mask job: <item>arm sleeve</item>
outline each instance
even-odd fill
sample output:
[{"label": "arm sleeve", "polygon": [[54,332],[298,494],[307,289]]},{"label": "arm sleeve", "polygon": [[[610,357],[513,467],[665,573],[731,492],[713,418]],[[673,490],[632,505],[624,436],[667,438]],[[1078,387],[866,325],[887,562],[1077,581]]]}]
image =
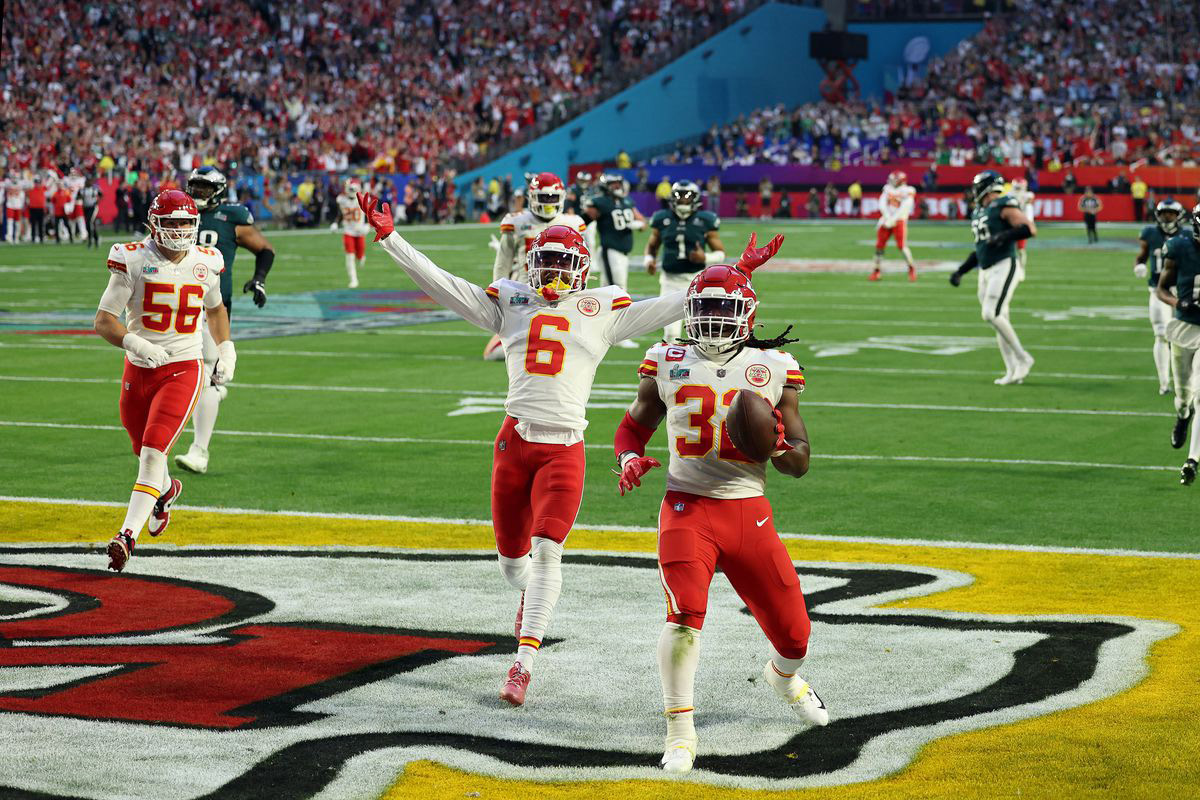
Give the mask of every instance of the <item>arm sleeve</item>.
[{"label": "arm sleeve", "polygon": [[686,291],[682,290],[655,298],[635,302],[616,312],[613,321],[609,327],[608,337],[610,342],[620,342],[663,327],[668,324],[680,320],[684,315],[684,306]]},{"label": "arm sleeve", "polygon": [[125,309],[133,292],[133,285],[126,272],[112,270],[108,284],[101,298],[98,309],[105,311],[119,317]]},{"label": "arm sleeve", "polygon": [[381,242],[382,246],[418,286],[432,298],[470,323],[490,332],[498,333],[501,325],[501,314],[498,306],[483,289],[438,267],[423,254],[414,248],[398,234],[394,232]]},{"label": "arm sleeve", "polygon": [[515,256],[515,234],[511,231],[502,231],[499,239],[499,243],[493,268],[493,281],[511,278]]},{"label": "arm sleeve", "polygon": [[899,218],[906,219],[910,216],[915,204],[914,196],[910,194],[903,201],[898,213]]}]

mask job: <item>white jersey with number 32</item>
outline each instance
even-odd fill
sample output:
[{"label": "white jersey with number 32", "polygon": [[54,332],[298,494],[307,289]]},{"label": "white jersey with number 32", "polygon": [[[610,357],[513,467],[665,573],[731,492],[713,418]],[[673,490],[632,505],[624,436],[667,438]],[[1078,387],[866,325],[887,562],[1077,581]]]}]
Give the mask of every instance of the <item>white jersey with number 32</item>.
[{"label": "white jersey with number 32", "polygon": [[728,410],[739,390],[748,388],[776,406],[786,386],[803,391],[805,379],[794,357],[782,351],[746,347],[726,363],[720,364],[703,356],[692,346],[669,345],[660,343],[650,348],[638,370],[640,376],[654,379],[660,396],[667,409],[666,420],[670,456],[666,489],[720,499],[755,497],[764,494],[766,475],[765,463],[751,462],[735,448],[728,435],[725,421]]}]

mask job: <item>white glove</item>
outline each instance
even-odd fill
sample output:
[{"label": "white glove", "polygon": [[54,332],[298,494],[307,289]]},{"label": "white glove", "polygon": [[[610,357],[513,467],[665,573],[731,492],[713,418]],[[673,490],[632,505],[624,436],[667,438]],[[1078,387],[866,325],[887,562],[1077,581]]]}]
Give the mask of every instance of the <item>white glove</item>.
[{"label": "white glove", "polygon": [[169,360],[170,354],[164,347],[157,345],[131,332],[123,336],[122,346],[125,350],[141,360],[146,362],[149,368],[156,368],[161,366]]},{"label": "white glove", "polygon": [[644,228],[646,224],[645,220],[635,219],[628,224],[629,229],[634,230],[640,230]]},{"label": "white glove", "polygon": [[1148,270],[1145,263],[1136,263],[1133,268],[1133,272],[1137,278],[1146,278],[1148,275]]},{"label": "white glove", "polygon": [[337,222],[330,223],[330,227],[329,230],[334,233],[337,229]]},{"label": "white glove", "polygon": [[644,258],[644,265],[648,274],[653,275],[656,271],[656,262],[655,257],[647,253]]},{"label": "white glove", "polygon": [[226,340],[218,345],[218,359],[213,369],[212,382],[217,385],[223,385],[232,381],[234,374],[236,362],[236,353],[232,340]]}]

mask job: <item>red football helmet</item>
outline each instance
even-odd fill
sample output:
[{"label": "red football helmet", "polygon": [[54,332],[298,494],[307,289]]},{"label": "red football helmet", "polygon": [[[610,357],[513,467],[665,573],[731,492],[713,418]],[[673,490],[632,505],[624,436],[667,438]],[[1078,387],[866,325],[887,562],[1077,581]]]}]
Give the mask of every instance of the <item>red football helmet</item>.
[{"label": "red football helmet", "polygon": [[549,220],[562,213],[565,205],[566,189],[558,176],[550,172],[541,172],[529,179],[526,193],[528,207],[534,215],[544,220]]},{"label": "red football helmet", "polygon": [[590,263],[590,255],[582,235],[577,230],[563,225],[552,225],[541,232],[533,241],[527,255],[528,278],[530,286],[549,302],[554,302],[570,294],[585,289]]},{"label": "red football helmet", "polygon": [[751,285],[749,276],[733,267],[725,265],[714,265],[706,268],[693,279],[686,293],[684,323],[687,336],[704,355],[711,357],[731,352],[742,345],[751,336],[757,304],[757,297]]},{"label": "red football helmet", "polygon": [[[148,223],[152,240],[162,248],[174,251],[185,251],[196,245],[198,237],[199,211],[193,198],[181,190],[170,189],[159,193],[152,202],[148,214]],[[163,224],[170,219],[170,224]]]},{"label": "red football helmet", "polygon": [[889,186],[897,187],[905,185],[907,176],[903,171],[892,171],[887,178]]}]

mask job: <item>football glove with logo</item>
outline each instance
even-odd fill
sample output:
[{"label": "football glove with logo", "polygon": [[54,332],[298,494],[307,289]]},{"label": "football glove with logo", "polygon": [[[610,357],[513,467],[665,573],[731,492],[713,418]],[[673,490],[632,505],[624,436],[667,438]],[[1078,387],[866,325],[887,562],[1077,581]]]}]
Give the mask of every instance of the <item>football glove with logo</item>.
[{"label": "football glove with logo", "polygon": [[756,233],[752,233],[746,248],[734,268],[748,275],[761,265],[765,263],[779,251],[784,240],[784,236],[780,233],[774,237],[763,247],[756,247]]},{"label": "football glove with logo", "polygon": [[253,302],[258,308],[262,308],[265,304],[267,299],[267,295],[264,284],[258,280],[252,279],[247,281],[243,288],[243,293],[253,292]]},{"label": "football glove with logo", "polygon": [[641,478],[652,469],[661,466],[660,462],[652,457],[635,455],[625,461],[620,475],[619,484],[620,493],[623,497],[626,492],[641,485]]},{"label": "football glove with logo", "polygon": [[367,221],[374,229],[376,233],[373,241],[377,242],[389,236],[394,230],[394,226],[390,204],[385,203],[377,208],[378,199],[370,195],[359,192],[356,196],[360,207],[363,211]]},{"label": "football glove with logo", "polygon": [[236,362],[236,353],[232,340],[227,340],[218,344],[218,359],[213,369],[212,382],[217,385],[223,385],[232,381],[234,374]]},{"label": "football glove with logo", "polygon": [[122,347],[131,354],[148,363],[149,368],[156,368],[161,366],[169,360],[170,356],[169,352],[161,346],[153,343],[133,333],[127,333],[122,340]]}]

